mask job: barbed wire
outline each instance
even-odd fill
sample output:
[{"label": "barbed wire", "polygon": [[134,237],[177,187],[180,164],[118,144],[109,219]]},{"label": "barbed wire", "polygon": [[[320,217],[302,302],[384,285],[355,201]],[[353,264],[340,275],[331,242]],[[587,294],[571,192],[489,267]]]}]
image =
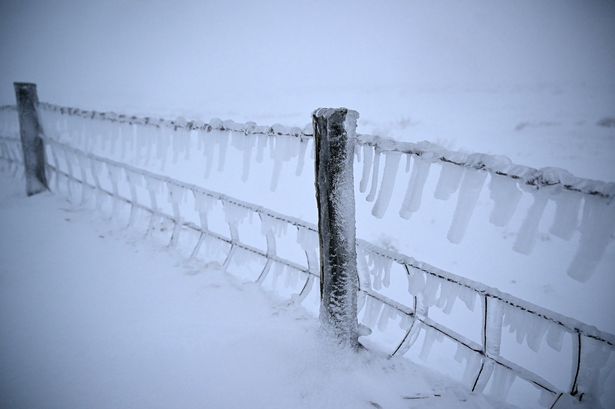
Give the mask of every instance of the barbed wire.
[{"label": "barbed wire", "polygon": [[[537,189],[548,187],[560,187],[566,190],[594,196],[599,196],[611,201],[615,196],[615,182],[608,182],[577,177],[564,170],[550,167],[539,169],[513,163],[505,157],[480,153],[467,153],[449,150],[439,145],[427,142],[403,142],[375,135],[357,134],[357,146],[369,146],[380,152],[392,151],[415,156],[428,160],[451,164],[464,168],[486,171],[490,173],[509,178]],[[313,138],[313,130],[310,123],[303,128],[278,125],[268,126],[260,126],[253,122],[238,123],[231,120],[223,121],[215,118],[208,123],[198,120],[187,120],[180,118],[173,120],[149,117],[132,116],[110,112],[102,112],[62,106],[41,101],[38,108],[66,115],[123,123],[157,127],[164,127],[172,129],[201,130],[209,133],[214,130],[239,132],[246,134],[261,134],[273,136],[289,136],[304,139]],[[8,109],[15,109],[10,105]]]},{"label": "barbed wire", "polygon": [[560,187],[567,190],[589,195],[602,197],[610,201],[615,197],[615,183],[577,177],[562,169],[550,167],[539,169],[512,163],[507,157],[478,153],[472,153],[468,154],[460,151],[450,151],[441,146],[427,142],[402,142],[391,139],[373,135],[359,134],[356,141],[359,146],[370,146],[378,152],[398,152],[419,157],[429,161],[437,161],[454,165],[464,168],[486,171],[490,173],[509,178],[537,189],[548,187]]}]

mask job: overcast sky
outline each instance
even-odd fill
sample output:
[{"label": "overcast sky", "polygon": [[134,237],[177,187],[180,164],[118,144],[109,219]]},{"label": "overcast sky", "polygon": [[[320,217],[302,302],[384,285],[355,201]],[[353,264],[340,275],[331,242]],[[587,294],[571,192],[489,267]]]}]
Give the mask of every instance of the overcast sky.
[{"label": "overcast sky", "polygon": [[615,74],[615,2],[587,0],[519,1],[258,1],[67,1],[51,0],[25,1],[2,0],[0,8],[0,103],[13,102],[12,80],[35,81],[43,89],[46,100],[73,105],[127,99],[135,102],[165,99],[170,102],[191,100],[195,95],[239,95],[267,90],[288,91],[334,86],[370,88],[408,84],[443,86],[447,85],[574,84],[613,85]]}]

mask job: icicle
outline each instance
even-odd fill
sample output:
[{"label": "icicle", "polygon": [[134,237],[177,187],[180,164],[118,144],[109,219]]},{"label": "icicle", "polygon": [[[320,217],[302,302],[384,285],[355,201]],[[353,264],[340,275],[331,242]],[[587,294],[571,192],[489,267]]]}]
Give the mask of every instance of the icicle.
[{"label": "icicle", "polygon": [[508,395],[510,391],[511,386],[515,379],[514,373],[506,368],[500,365],[496,365],[493,376],[491,385],[490,394],[505,402]]},{"label": "icicle", "polygon": [[379,173],[380,163],[381,151],[377,146],[375,149],[375,157],[373,162],[373,166],[371,180],[371,185],[370,190],[366,198],[367,201],[370,202],[374,200],[376,194],[379,178]]},{"label": "icicle", "polygon": [[268,135],[264,134],[257,134],[257,145],[256,162],[258,163],[262,163],[263,161],[265,148],[267,147],[268,139]]},{"label": "icicle", "polygon": [[440,294],[438,302],[438,306],[442,309],[445,314],[450,314],[455,303],[461,291],[461,289],[459,285],[446,281],[442,280],[441,279]]},{"label": "icicle", "polygon": [[513,246],[513,250],[523,254],[529,254],[533,249],[538,231],[539,225],[549,197],[549,192],[545,189],[540,189],[533,192],[534,201],[529,209]]},{"label": "icicle", "polygon": [[[295,173],[296,176],[300,176],[302,173],[304,167],[305,155],[307,149],[308,141],[303,139],[300,139],[299,150],[297,162],[297,165]],[[360,151],[357,149],[355,149],[355,152]]]},{"label": "icicle", "polygon": [[466,306],[470,311],[474,311],[477,296],[476,292],[464,286],[460,286],[459,293],[459,297],[461,300]]},{"label": "icicle", "polygon": [[491,178],[489,186],[490,190],[490,197],[494,202],[494,206],[490,216],[490,222],[496,226],[503,227],[509,222],[513,215],[522,196],[522,192],[518,189],[516,180],[510,178],[505,176],[495,174],[491,174]]},{"label": "icicle", "polygon": [[419,157],[415,156],[413,159],[414,164],[403,201],[399,212],[400,218],[409,219],[412,213],[416,212],[420,207],[422,198],[422,194],[429,172],[430,162]]},{"label": "icicle", "polygon": [[373,329],[380,314],[380,312],[383,306],[383,303],[379,301],[372,297],[367,297],[366,302],[365,312],[363,322],[364,325],[371,329]]},{"label": "icicle", "polygon": [[218,169],[217,167],[218,172],[223,172],[225,165],[226,153],[228,144],[229,136],[228,132],[217,131],[217,138],[216,138],[218,146],[218,154],[219,152],[218,161]]},{"label": "icicle", "polygon": [[486,341],[485,352],[490,356],[498,356],[500,353],[503,317],[503,313],[502,304],[498,301],[494,299],[484,299],[484,302],[488,303],[487,307],[486,328]]},{"label": "icicle", "polygon": [[550,233],[565,240],[569,240],[572,236],[578,225],[578,217],[583,195],[580,193],[562,190],[558,194],[554,195],[550,198],[556,203],[556,211],[553,223],[550,229]]},{"label": "icicle", "polygon": [[452,222],[447,237],[450,242],[457,244],[462,240],[477,203],[482,187],[487,175],[487,172],[466,168],[464,173]]},{"label": "icicle", "polygon": [[114,196],[112,203],[112,208],[111,217],[114,218],[118,215],[119,195],[119,187],[118,187],[122,169],[114,165],[107,163],[107,167],[110,181],[111,181],[112,187],[113,196]]},{"label": "icicle", "polygon": [[565,331],[564,328],[556,324],[550,324],[547,331],[546,339],[547,343],[553,350],[557,351],[561,351]]},{"label": "icicle", "polygon": [[166,184],[169,195],[168,198],[172,206],[174,227],[173,230],[169,245],[171,247],[175,247],[178,241],[182,226],[183,222],[180,212],[180,205],[182,201],[185,194],[185,189],[173,183],[167,182]]},{"label": "icicle", "polygon": [[241,178],[242,182],[246,182],[249,176],[252,151],[255,141],[253,137],[237,131],[232,132],[232,145],[242,153],[242,174]]},{"label": "icicle", "polygon": [[280,237],[286,233],[287,228],[288,224],[286,221],[278,219],[263,213],[261,213],[261,234],[266,235],[271,232],[275,237]]},{"label": "icicle", "polygon": [[360,192],[363,193],[366,191],[370,176],[370,171],[372,167],[372,163],[374,155],[374,148],[367,145],[363,145],[363,166],[362,175],[360,183]]},{"label": "icicle", "polygon": [[128,182],[131,200],[131,208],[128,225],[130,226],[133,225],[136,218],[136,213],[138,201],[138,197],[136,189],[137,186],[141,186],[142,177],[140,174],[128,171],[126,171],[126,177]]},{"label": "icicle", "polygon": [[388,306],[383,304],[383,307],[378,320],[377,326],[378,330],[382,332],[386,331],[387,326],[389,321],[392,317],[395,311],[394,309]]},{"label": "icicle", "polygon": [[385,163],[382,182],[378,196],[371,213],[376,217],[379,218],[383,217],[389,205],[394,187],[400,159],[401,159],[401,153],[399,152],[390,151],[385,153]]},{"label": "icicle", "polygon": [[462,344],[458,343],[456,351],[454,358],[457,362],[462,363],[465,361],[464,371],[462,377],[462,383],[467,385],[471,385],[480,369],[481,363],[480,355]]},{"label": "icicle", "polygon": [[576,280],[583,282],[588,280],[594,272],[601,261],[608,245],[611,236],[615,229],[615,203],[608,204],[606,200],[601,198],[586,195],[584,203],[583,218],[581,224],[581,234],[579,246],[575,255],[567,271],[568,275]]},{"label": "icicle", "polygon": [[411,295],[416,296],[422,294],[426,286],[426,273],[423,272],[417,269],[412,269],[412,273],[408,275],[408,290]]},{"label": "icicle", "polygon": [[436,297],[438,293],[440,287],[440,283],[441,279],[435,277],[428,274],[426,274],[426,283],[425,288],[422,293],[423,297],[423,301],[426,306],[430,307],[436,304]]},{"label": "icicle", "polygon": [[270,191],[276,191],[283,163],[288,161],[293,157],[297,155],[299,142],[298,144],[297,138],[282,136],[275,138],[275,144],[272,151],[271,156],[274,162],[272,176],[270,186]]},{"label": "icicle", "polygon": [[170,138],[164,125],[160,124],[157,130],[157,139],[156,148],[157,158],[160,163],[160,169],[164,170],[166,165],[168,149],[170,145]]},{"label": "icicle", "polygon": [[236,226],[241,223],[249,216],[251,216],[251,210],[242,206],[233,203],[227,202],[223,202],[223,204],[225,215],[225,220],[227,224]]},{"label": "icicle", "polygon": [[442,166],[441,171],[434,194],[434,198],[441,200],[448,200],[450,196],[458,190],[463,172],[463,167],[450,163],[442,162]]},{"label": "icicle", "polygon": [[199,213],[201,228],[206,231],[208,230],[207,215],[213,208],[217,203],[217,199],[203,193],[195,191],[193,191],[195,202],[195,210]]},{"label": "icicle", "polygon": [[419,354],[419,358],[423,360],[427,360],[435,341],[441,342],[443,335],[439,332],[430,328],[425,326],[424,328],[425,334],[423,344],[421,350]]}]

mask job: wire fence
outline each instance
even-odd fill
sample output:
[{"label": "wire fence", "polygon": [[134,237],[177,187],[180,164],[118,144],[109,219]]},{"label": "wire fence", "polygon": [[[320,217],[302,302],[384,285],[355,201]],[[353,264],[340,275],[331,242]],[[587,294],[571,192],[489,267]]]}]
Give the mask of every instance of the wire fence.
[{"label": "wire fence", "polygon": [[[386,346],[390,356],[409,356],[410,351],[418,348],[417,341],[422,334],[423,344],[421,353],[443,337],[456,345],[455,359],[465,364],[462,380],[473,391],[486,392],[500,398],[506,396],[516,379],[537,390],[540,407],[556,408],[571,395],[580,401],[585,394],[598,394],[604,386],[599,383],[611,369],[609,359],[615,348],[615,336],[494,289],[365,241],[357,240],[357,249],[359,260],[359,309],[366,334],[386,329],[387,321],[398,320],[400,329]],[[294,302],[302,303],[319,288],[318,231],[314,225],[244,201],[82,150],[43,135],[47,157],[47,169],[54,178],[51,184],[54,191],[74,196],[80,193],[83,205],[93,196],[98,200],[109,197],[115,209],[118,202],[130,208],[129,225],[134,222],[138,211],[149,215],[148,232],[162,219],[173,224],[169,245],[175,246],[183,230],[195,231],[199,237],[191,251],[191,257],[197,257],[206,238],[228,245],[222,268],[227,270],[231,262],[242,252],[261,259],[263,264],[255,281],[263,284],[272,274],[280,274],[273,266],[283,266],[286,274],[301,274],[302,280],[291,297]],[[435,146],[427,147],[359,135],[358,144],[420,156],[430,155],[441,161],[507,176],[537,187],[559,184],[566,189],[613,199],[613,184],[577,179],[558,180],[546,176],[547,172],[507,165],[506,169],[481,161],[479,156],[453,154]],[[208,132],[214,129],[256,134],[312,138],[312,128],[260,127],[254,124],[237,124],[231,121],[209,124],[196,121],[169,120],[102,113],[41,103],[38,110],[64,115],[144,126],[164,127],[172,131],[180,129],[198,129]],[[537,353],[545,341],[553,350],[561,351],[566,341],[570,343],[570,375],[564,383],[551,380],[501,352],[504,326],[516,334],[519,346],[525,351]],[[4,123],[3,134],[0,138],[0,159],[14,167],[21,164],[20,143],[15,132],[17,119],[14,107],[1,107]],[[460,311],[459,304],[461,309],[480,316],[480,338],[466,336],[439,321],[431,312],[437,309],[451,315]],[[276,250],[276,236],[281,226],[294,228],[305,256],[305,263],[298,263],[279,255]],[[267,244],[264,250],[243,242],[237,225],[251,213],[258,217]],[[210,229],[207,221],[213,205],[222,205],[229,234],[221,234]],[[399,292],[389,292],[391,275],[400,271],[408,286],[405,296],[399,297]],[[183,213],[181,203],[189,194],[200,217],[199,223],[188,220]],[[159,205],[161,194],[172,204],[170,212]],[[129,195],[119,192],[118,183],[129,185]],[[138,188],[146,190],[148,201],[136,192]]]}]

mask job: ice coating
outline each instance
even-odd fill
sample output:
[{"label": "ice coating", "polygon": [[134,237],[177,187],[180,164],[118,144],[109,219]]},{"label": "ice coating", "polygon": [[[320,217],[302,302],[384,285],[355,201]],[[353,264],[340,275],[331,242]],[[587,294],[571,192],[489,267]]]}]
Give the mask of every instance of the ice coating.
[{"label": "ice coating", "polygon": [[275,236],[279,237],[285,234],[287,229],[288,223],[284,221],[265,214],[260,214],[261,224],[261,232],[264,236],[270,233]]},{"label": "ice coating", "polygon": [[271,158],[274,162],[272,176],[270,184],[270,191],[276,191],[279,180],[279,177],[284,163],[297,156],[299,149],[300,141],[296,138],[284,137],[273,138],[274,144],[271,153]]},{"label": "ice coating", "polygon": [[515,379],[515,374],[508,369],[500,365],[496,365],[492,377],[492,381],[489,393],[494,396],[506,402],[506,398],[510,391],[512,385]]},{"label": "ice coating", "polygon": [[434,194],[434,198],[441,200],[448,200],[452,194],[458,190],[463,173],[463,169],[456,165],[451,163],[443,162],[441,165],[441,170]]},{"label": "ice coating", "polygon": [[378,218],[382,218],[389,206],[394,187],[399,164],[401,157],[401,153],[397,152],[385,152],[385,164],[383,173],[383,177],[379,193],[375,203],[372,209],[372,215]]},{"label": "ice coating", "polygon": [[494,206],[490,216],[490,222],[496,226],[502,227],[508,224],[513,215],[522,196],[522,192],[518,189],[516,180],[492,173],[489,185],[490,191],[490,197],[494,202]]},{"label": "ice coating", "polygon": [[371,186],[366,199],[369,202],[374,201],[378,185],[379,178],[380,160],[381,154],[382,154],[380,150],[376,149],[374,156],[371,180]]},{"label": "ice coating", "polygon": [[532,193],[534,200],[526,215],[513,246],[513,250],[523,254],[529,254],[533,249],[538,231],[539,225],[549,197],[549,192],[545,190],[533,190]]},{"label": "ice coating", "polygon": [[367,268],[372,278],[371,282],[373,288],[377,290],[383,287],[389,287],[390,283],[390,272],[392,264],[392,260],[372,252],[367,252]]},{"label": "ice coating", "polygon": [[584,201],[583,214],[580,230],[581,235],[578,249],[567,271],[568,275],[578,281],[586,281],[591,277],[603,257],[612,235],[615,230],[615,203],[608,203],[605,199],[594,196],[586,196]]},{"label": "ice coating", "polygon": [[374,150],[371,146],[367,145],[363,145],[362,149],[363,151],[363,161],[362,174],[359,189],[361,193],[366,192],[370,177],[371,173],[370,172],[372,168],[372,164],[374,155]]},{"label": "ice coating", "polygon": [[485,171],[480,171],[468,168],[464,172],[456,207],[454,213],[452,222],[447,235],[448,240],[453,243],[460,243],[464,236],[480,195],[481,190],[487,175]]},{"label": "ice coating", "polygon": [[413,166],[412,171],[401,207],[399,213],[400,217],[407,219],[420,208],[422,197],[422,193],[428,176],[431,163],[428,161],[416,156],[413,159]]},{"label": "ice coating", "polygon": [[230,225],[236,226],[241,223],[253,213],[247,208],[242,206],[240,206],[230,202],[223,202],[223,206],[225,215],[225,221]]},{"label": "ice coating", "polygon": [[578,226],[578,221],[579,213],[583,197],[581,193],[562,190],[550,198],[556,203],[556,213],[551,227],[549,231],[552,234],[562,239],[569,240],[572,236]]},{"label": "ice coating", "polygon": [[444,335],[441,333],[431,328],[426,326],[422,326],[421,328],[424,332],[424,338],[420,353],[419,354],[419,358],[423,360],[427,360],[429,356],[434,343],[437,342],[442,342]]}]

